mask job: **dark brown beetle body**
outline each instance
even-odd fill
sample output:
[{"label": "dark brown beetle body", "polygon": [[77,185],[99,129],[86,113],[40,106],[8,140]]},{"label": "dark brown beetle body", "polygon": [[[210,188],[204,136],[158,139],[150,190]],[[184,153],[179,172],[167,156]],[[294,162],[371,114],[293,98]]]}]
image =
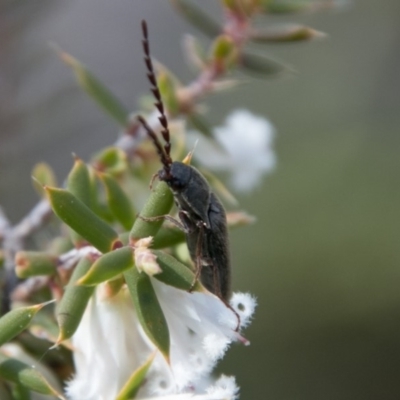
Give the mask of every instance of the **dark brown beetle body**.
[{"label": "dark brown beetle body", "polygon": [[227,301],[231,294],[230,290],[231,284],[231,273],[226,215],[224,208],[218,198],[211,190],[206,180],[198,170],[191,166],[176,161],[171,164],[169,174],[163,169],[158,172],[159,179],[167,183],[174,195],[175,202],[179,211],[179,217],[185,229],[187,245],[192,259],[200,271],[200,278],[205,287],[212,292]]}]

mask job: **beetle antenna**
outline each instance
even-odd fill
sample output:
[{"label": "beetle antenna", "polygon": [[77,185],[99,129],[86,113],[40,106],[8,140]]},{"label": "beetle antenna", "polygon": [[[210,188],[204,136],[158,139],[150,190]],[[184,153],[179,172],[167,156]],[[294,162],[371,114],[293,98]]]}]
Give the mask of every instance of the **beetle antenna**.
[{"label": "beetle antenna", "polygon": [[143,38],[142,42],[144,54],[144,59],[147,70],[147,76],[149,81],[151,85],[151,91],[154,96],[156,101],[154,104],[160,113],[159,120],[162,127],[161,133],[163,137],[165,142],[164,149],[164,154],[162,157],[159,151],[158,146],[146,127],[145,128],[149,134],[152,138],[157,147],[158,152],[163,159],[163,163],[165,167],[169,169],[169,165],[172,164],[172,160],[170,156],[171,145],[170,138],[170,134],[167,117],[165,113],[164,106],[154,70],[153,64],[150,55],[150,47],[149,43],[148,34],[147,24],[145,20],[142,20],[142,28]]},{"label": "beetle antenna", "polygon": [[164,149],[157,136],[153,129],[151,128],[143,117],[139,115],[137,119],[141,124],[146,131],[148,135],[152,140],[155,146],[160,157],[162,163],[167,172],[168,171],[169,171],[171,163],[172,163],[171,158],[166,154]]}]

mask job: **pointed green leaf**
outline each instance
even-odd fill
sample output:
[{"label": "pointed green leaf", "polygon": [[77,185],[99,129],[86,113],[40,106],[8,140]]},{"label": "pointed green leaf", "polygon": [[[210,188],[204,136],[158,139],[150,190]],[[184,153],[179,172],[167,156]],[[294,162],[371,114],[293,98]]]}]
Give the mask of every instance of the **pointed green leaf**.
[{"label": "pointed green leaf", "polygon": [[181,230],[177,228],[173,228],[167,227],[162,226],[155,237],[152,244],[152,249],[159,249],[174,246],[185,241],[185,233]]},{"label": "pointed green leaf", "polygon": [[[169,362],[169,350],[170,346],[169,333],[165,318],[156,296],[149,277],[143,273],[139,274],[136,268],[131,268],[124,273],[125,279],[137,312],[140,323],[148,336],[162,353]],[[164,182],[160,182],[151,194],[141,212],[141,216],[147,218],[165,215],[170,211],[173,203],[173,197],[171,192],[168,187]],[[135,222],[130,233],[130,242],[134,244],[138,239],[150,236],[155,236],[163,223],[163,219],[156,221],[146,221],[139,217]]]},{"label": "pointed green leaf", "polygon": [[198,39],[194,36],[186,34],[183,41],[184,51],[185,56],[189,65],[193,69],[197,72],[201,71],[205,69],[207,64],[207,58],[205,52]]},{"label": "pointed green leaf", "polygon": [[15,260],[16,267],[15,268],[16,275],[20,278],[27,278],[31,276],[44,275],[51,275],[55,273],[57,269],[58,261],[58,257],[48,253],[44,252],[25,251],[21,251],[16,253]]},{"label": "pointed green leaf", "polygon": [[161,95],[164,103],[170,114],[174,115],[178,113],[180,108],[180,104],[177,95],[177,88],[174,80],[167,71],[163,70],[158,74],[157,80]]},{"label": "pointed green leaf", "polygon": [[34,187],[41,196],[45,194],[43,186],[47,185],[52,186],[56,186],[57,182],[54,171],[52,169],[47,163],[42,162],[35,165],[32,172],[33,182]]},{"label": "pointed green leaf", "polygon": [[80,85],[97,103],[103,109],[118,123],[123,127],[127,125],[129,113],[121,103],[102,82],[81,63],[76,59],[67,53],[60,51],[59,54],[63,61],[72,68]]},{"label": "pointed green leaf", "polygon": [[67,190],[71,193],[83,203],[90,208],[91,202],[91,185],[89,171],[87,165],[79,158],[75,157],[75,161],[73,167],[70,172],[67,178]]},{"label": "pointed green leaf", "polygon": [[173,196],[166,183],[160,182],[152,192],[141,212],[139,217],[136,219],[134,224],[130,233],[130,242],[134,244],[138,239],[150,236],[155,236],[163,223],[162,219],[155,221],[145,221],[140,217],[149,218],[166,215],[172,207],[173,203]]},{"label": "pointed green leaf", "polygon": [[113,278],[134,265],[134,258],[133,249],[130,247],[124,247],[105,254],[96,260],[86,274],[79,279],[78,284],[81,285],[95,285]]},{"label": "pointed green leaf", "polygon": [[111,211],[117,220],[126,229],[131,229],[135,219],[135,212],[132,204],[128,196],[121,187],[119,183],[111,175],[107,174],[100,174],[100,177],[105,186],[106,190],[106,196],[108,205]]},{"label": "pointed green leaf", "polygon": [[125,280],[122,274],[120,276],[112,280],[107,281],[104,285],[103,288],[104,292],[103,292],[108,299],[110,299],[118,294],[120,291],[125,285]]},{"label": "pointed green leaf", "polygon": [[[18,336],[18,342],[31,354],[33,354],[40,358],[46,353],[49,347],[49,342],[55,343],[59,332],[59,329],[57,323],[54,317],[54,310],[47,310],[37,314],[32,322],[29,326],[27,331]],[[56,352],[48,352],[46,355],[46,361],[50,359],[60,359],[60,355],[62,352],[61,348]]]},{"label": "pointed green leaf", "polygon": [[72,249],[73,249],[74,246],[69,237],[61,236],[59,237],[55,237],[50,243],[48,248],[50,253],[54,254],[55,255],[60,255],[67,252]]},{"label": "pointed green leaf", "polygon": [[212,59],[222,64],[226,68],[230,66],[236,58],[237,53],[237,49],[235,44],[231,37],[225,34],[223,34],[214,39],[212,46]]},{"label": "pointed green leaf", "polygon": [[6,314],[0,318],[0,346],[12,339],[28,327],[29,324],[35,315],[46,303],[42,303],[37,305],[15,309],[10,311]]},{"label": "pointed green leaf", "polygon": [[195,275],[187,266],[183,264],[173,257],[162,251],[158,250],[154,250],[153,252],[157,257],[157,262],[161,268],[162,272],[155,275],[154,274],[154,278],[166,284],[182,290],[204,291],[204,289],[199,281],[195,282]]},{"label": "pointed green leaf", "polygon": [[115,176],[120,174],[126,171],[128,166],[126,153],[121,149],[114,147],[108,147],[95,155],[92,160],[92,163],[96,170],[106,172]]},{"label": "pointed green leaf", "polygon": [[244,72],[250,73],[258,77],[267,77],[279,75],[289,70],[285,65],[272,59],[259,54],[243,52],[240,57],[242,67]]},{"label": "pointed green leaf", "polygon": [[97,215],[103,220],[108,223],[111,224],[115,222],[115,218],[108,206],[108,205],[104,203],[105,194],[104,193],[104,186],[100,180],[98,175],[98,171],[93,168],[89,169],[90,180],[91,202],[91,208],[93,212]]},{"label": "pointed green leaf", "polygon": [[323,33],[315,30],[306,26],[281,26],[277,26],[266,30],[255,31],[251,36],[251,41],[258,43],[287,43],[292,42],[305,41],[313,39],[317,37],[322,37],[325,35]]},{"label": "pointed green leaf", "polygon": [[138,391],[144,382],[148,371],[154,359],[156,352],[154,352],[146,361],[144,364],[134,371],[117,396],[115,400],[127,400],[134,399]]},{"label": "pointed green leaf", "polygon": [[42,394],[55,396],[60,399],[64,399],[64,397],[54,389],[40,372],[36,369],[16,359],[10,358],[0,353],[0,377],[13,383],[20,384],[29,389]]},{"label": "pointed green leaf", "polygon": [[249,214],[244,211],[238,211],[234,212],[228,212],[227,215],[227,223],[229,228],[235,228],[245,226],[252,224],[256,221],[255,217]]},{"label": "pointed green leaf", "polygon": [[193,2],[188,0],[172,0],[172,3],[182,15],[185,18],[192,24],[208,36],[213,38],[221,33],[223,29],[220,25]]},{"label": "pointed green leaf", "polygon": [[140,322],[144,330],[149,338],[161,352],[169,363],[170,339],[167,323],[151,282],[149,276],[144,273],[139,273],[136,268],[131,268],[124,273],[125,279],[129,290]]},{"label": "pointed green leaf", "polygon": [[75,332],[80,322],[88,302],[94,291],[94,287],[88,286],[82,286],[76,285],[77,281],[88,272],[94,261],[92,257],[88,256],[81,259],[75,268],[61,300],[56,309],[56,317],[59,327],[59,335],[57,340],[57,344],[71,337]]},{"label": "pointed green leaf", "polygon": [[[88,208],[92,208],[91,205],[91,189],[89,171],[85,163],[79,158],[75,157],[74,165],[67,178],[67,190],[73,194],[76,198],[85,204]],[[71,239],[75,246],[79,248],[83,245],[85,240],[77,232],[70,228],[70,235]]]},{"label": "pointed green leaf", "polygon": [[117,233],[106,223],[95,214],[83,203],[79,200],[71,193],[66,190],[52,187],[44,187],[48,194],[50,203],[55,214],[70,227],[100,251],[104,253],[112,250],[121,246]]}]

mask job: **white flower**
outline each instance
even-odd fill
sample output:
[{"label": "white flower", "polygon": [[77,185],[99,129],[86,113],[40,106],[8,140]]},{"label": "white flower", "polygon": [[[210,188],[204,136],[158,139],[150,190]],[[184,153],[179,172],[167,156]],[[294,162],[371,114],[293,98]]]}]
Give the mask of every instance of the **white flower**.
[{"label": "white flower", "polygon": [[238,191],[248,191],[256,187],[259,183],[263,174],[270,172],[274,167],[276,163],[275,155],[271,147],[274,135],[274,129],[271,123],[267,120],[261,117],[256,116],[246,110],[236,110],[227,117],[225,125],[214,129],[214,137],[221,147],[220,149],[197,132],[191,131],[188,134],[188,147],[192,148],[198,139],[198,144],[194,153],[194,157],[205,167],[215,170],[231,171],[231,183]]},{"label": "white flower", "polygon": [[[161,353],[157,352],[149,370],[145,383],[138,393],[138,399],[224,400],[237,398],[238,388],[233,377],[221,376],[216,382],[209,376],[217,361],[222,357],[232,341],[237,340],[249,344],[235,329],[237,322],[237,317],[220,299],[209,293],[191,293],[173,288],[152,278],[153,285],[167,322],[170,334],[170,364],[167,363]],[[104,285],[99,285],[87,308],[77,331],[73,337],[74,356],[76,368],[76,374],[68,384],[67,393],[71,400],[114,400],[117,395],[134,370],[140,367],[156,349],[153,343],[148,339],[139,322],[129,294],[125,286],[116,296],[109,298],[104,295]],[[232,296],[232,305],[241,317],[241,327],[247,325],[255,306],[255,301],[251,296],[244,294]]]}]

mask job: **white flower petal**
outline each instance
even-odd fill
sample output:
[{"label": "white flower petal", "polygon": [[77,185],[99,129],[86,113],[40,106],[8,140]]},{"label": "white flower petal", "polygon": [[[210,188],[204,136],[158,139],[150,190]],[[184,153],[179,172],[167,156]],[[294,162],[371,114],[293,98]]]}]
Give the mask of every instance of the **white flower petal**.
[{"label": "white flower petal", "polygon": [[215,170],[231,171],[231,183],[237,190],[244,191],[248,191],[256,187],[264,174],[270,172],[274,167],[276,163],[276,157],[271,147],[274,135],[274,129],[271,123],[262,117],[258,117],[246,110],[236,110],[227,117],[225,125],[215,128],[214,134],[217,141],[220,145],[222,149],[219,148],[199,134],[194,132],[189,132],[187,142],[189,147],[193,145],[196,140],[200,139],[197,147],[194,156],[201,164],[208,168]]},{"label": "white flower petal", "polygon": [[[235,398],[237,391],[234,379],[224,377],[213,383],[210,379],[210,375],[216,363],[225,353],[232,341],[245,341],[235,329],[238,317],[219,298],[210,293],[190,293],[171,287],[151,278],[153,286],[168,324],[170,336],[170,365],[158,351],[151,366],[145,383],[139,393],[138,399],[154,396],[159,397],[185,395],[181,398],[210,400]],[[89,303],[79,327],[73,338],[73,344],[75,349],[76,376],[69,382],[67,393],[71,400],[113,400],[133,371],[142,365],[155,348],[145,334],[139,323],[127,289],[123,288],[116,296],[109,298],[104,297],[101,284],[96,290],[94,297]],[[255,305],[254,301],[249,295],[239,294],[232,297],[234,308],[240,310],[241,324],[247,324]]]},{"label": "white flower petal", "polygon": [[75,349],[74,356],[76,375],[69,383],[66,390],[69,397],[74,400],[108,400],[113,399],[134,370],[140,366],[154,349],[138,323],[132,303],[126,290],[122,290],[116,296],[104,299],[100,285],[96,290],[94,297],[90,300],[80,324],[72,340]]}]

